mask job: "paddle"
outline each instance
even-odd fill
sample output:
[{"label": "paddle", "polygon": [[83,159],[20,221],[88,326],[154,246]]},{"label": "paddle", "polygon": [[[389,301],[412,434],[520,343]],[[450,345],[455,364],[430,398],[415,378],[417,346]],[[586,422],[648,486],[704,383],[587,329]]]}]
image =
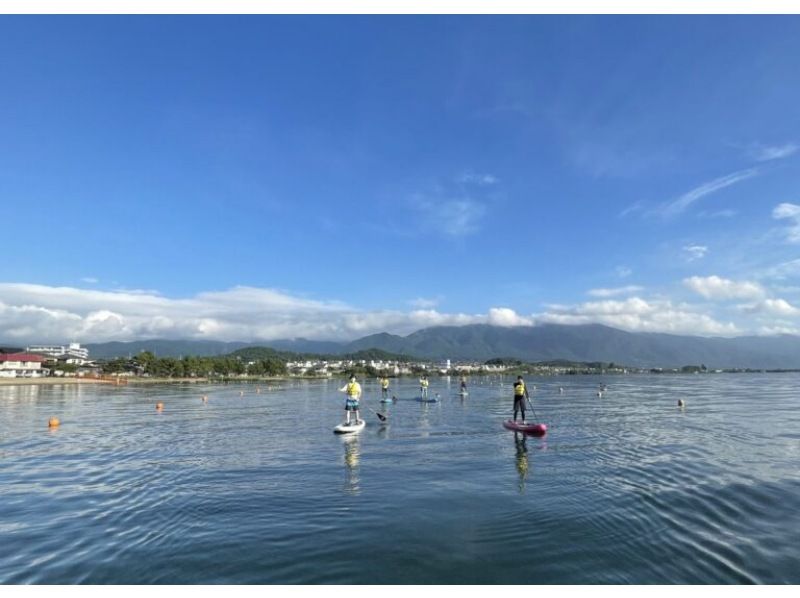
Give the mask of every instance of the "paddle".
[{"label": "paddle", "polygon": [[526,398],[535,418],[538,420],[539,419],[534,409],[531,401],[528,395]]}]

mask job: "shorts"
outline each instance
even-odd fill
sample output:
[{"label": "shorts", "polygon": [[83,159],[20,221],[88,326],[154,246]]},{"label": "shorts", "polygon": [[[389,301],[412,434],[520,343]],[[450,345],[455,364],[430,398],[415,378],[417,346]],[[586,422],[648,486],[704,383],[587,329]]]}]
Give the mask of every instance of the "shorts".
[{"label": "shorts", "polygon": [[514,399],[514,411],[518,410],[525,411],[525,397],[523,396],[516,396],[515,394]]},{"label": "shorts", "polygon": [[348,398],[346,401],[345,408],[346,411],[355,411],[359,410],[359,400],[357,399]]}]

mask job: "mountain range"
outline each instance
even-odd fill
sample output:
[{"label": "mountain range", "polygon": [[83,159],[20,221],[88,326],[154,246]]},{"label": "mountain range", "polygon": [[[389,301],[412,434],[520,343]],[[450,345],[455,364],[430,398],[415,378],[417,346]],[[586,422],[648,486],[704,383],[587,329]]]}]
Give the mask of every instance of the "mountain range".
[{"label": "mountain range", "polygon": [[560,359],[572,361],[601,361],[640,367],[674,367],[703,364],[710,368],[744,368],[789,369],[800,368],[800,336],[793,335],[736,337],[732,338],[687,336],[658,333],[629,332],[598,324],[580,325],[545,324],[531,327],[501,327],[486,325],[448,326],[426,328],[405,336],[380,333],[344,343],[303,339],[289,339],[255,343],[206,341],[160,340],[87,344],[93,358],[125,357],[147,349],[160,357],[193,355],[204,356],[226,354],[245,347],[262,346],[284,351],[331,355],[351,353],[367,349],[378,349],[428,360],[481,361],[499,357],[514,358],[529,362],[548,361]]}]

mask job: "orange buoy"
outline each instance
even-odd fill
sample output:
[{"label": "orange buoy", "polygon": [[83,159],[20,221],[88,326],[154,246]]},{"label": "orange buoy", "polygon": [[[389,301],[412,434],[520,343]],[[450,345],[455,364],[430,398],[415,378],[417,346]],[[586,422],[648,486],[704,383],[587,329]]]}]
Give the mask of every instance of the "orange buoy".
[{"label": "orange buoy", "polygon": [[55,428],[59,427],[60,423],[60,420],[56,417],[51,417],[48,422],[48,427],[51,428]]},{"label": "orange buoy", "polygon": [[158,402],[156,405],[156,410],[160,411],[163,410],[164,405],[162,402]]}]

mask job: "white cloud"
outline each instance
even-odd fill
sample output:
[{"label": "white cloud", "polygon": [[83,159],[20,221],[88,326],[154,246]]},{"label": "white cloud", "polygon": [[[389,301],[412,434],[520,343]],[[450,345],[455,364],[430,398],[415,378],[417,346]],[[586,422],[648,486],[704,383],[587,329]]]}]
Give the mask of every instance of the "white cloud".
[{"label": "white cloud", "polygon": [[784,334],[795,335],[800,335],[800,327],[784,325],[778,325],[774,326],[762,326],[758,331],[758,335],[771,336]]},{"label": "white cloud", "polygon": [[800,147],[794,143],[785,143],[787,144],[776,146],[765,146],[760,144],[756,144],[752,146],[749,152],[752,158],[761,162],[785,158],[794,154]]},{"label": "white cloud", "polygon": [[615,270],[617,274],[620,278],[625,278],[629,277],[632,273],[633,272],[631,268],[624,266],[617,266]]},{"label": "white cloud", "polygon": [[757,175],[760,172],[755,168],[745,170],[736,172],[713,180],[703,184],[691,190],[675,200],[662,206],[659,212],[662,216],[667,217],[677,216],[684,211],[691,205],[703,197]]},{"label": "white cloud", "polygon": [[513,310],[509,308],[490,308],[488,316],[488,323],[495,326],[511,327],[516,326],[529,326],[533,325],[533,321],[531,318],[520,316]]},{"label": "white cloud", "polygon": [[634,293],[642,291],[643,287],[635,285],[629,285],[624,287],[612,288],[601,288],[589,290],[588,295],[602,298]]},{"label": "white cloud", "polygon": [[84,277],[80,279],[81,281],[90,284],[95,284],[99,282],[100,281],[96,278],[92,277]]},{"label": "white cloud", "polygon": [[418,309],[408,312],[391,310],[363,311],[341,302],[307,299],[281,291],[240,286],[224,291],[203,292],[188,298],[170,298],[148,291],[108,291],[0,282],[0,342],[98,342],[112,340],[126,341],[153,338],[230,340],[250,341],[300,337],[319,339],[347,340],[382,331],[406,334],[425,327],[439,325],[461,325],[494,321],[514,325],[503,308],[484,314],[441,313],[433,309]]},{"label": "white cloud", "polygon": [[784,219],[789,220],[790,224],[786,230],[786,238],[789,243],[800,243],[800,205],[789,203],[782,203],[775,207],[772,214],[774,219]]},{"label": "white cloud", "polygon": [[683,304],[674,304],[668,300],[654,300],[648,301],[638,297],[633,297],[625,300],[610,300],[585,303],[573,306],[550,305],[545,313],[536,316],[536,322],[566,324],[583,324],[598,323],[635,332],[667,332],[677,334],[702,335],[733,335],[739,332],[738,328],[732,323],[719,322],[708,315],[697,311],[690,306]]},{"label": "white cloud", "polygon": [[706,277],[694,276],[683,280],[684,285],[707,299],[718,299],[722,300],[739,299],[749,299],[760,298],[765,294],[763,289],[758,283],[747,281],[738,282],[713,275]]},{"label": "white cloud", "polygon": [[695,261],[704,257],[708,251],[708,247],[700,245],[687,245],[682,248],[685,255],[685,259],[689,262]]},{"label": "white cloud", "polygon": [[776,299],[765,299],[755,304],[751,305],[743,306],[743,310],[749,313],[765,313],[771,315],[782,317],[793,317],[800,316],[800,309],[791,305],[790,303],[783,299],[778,298]]}]

